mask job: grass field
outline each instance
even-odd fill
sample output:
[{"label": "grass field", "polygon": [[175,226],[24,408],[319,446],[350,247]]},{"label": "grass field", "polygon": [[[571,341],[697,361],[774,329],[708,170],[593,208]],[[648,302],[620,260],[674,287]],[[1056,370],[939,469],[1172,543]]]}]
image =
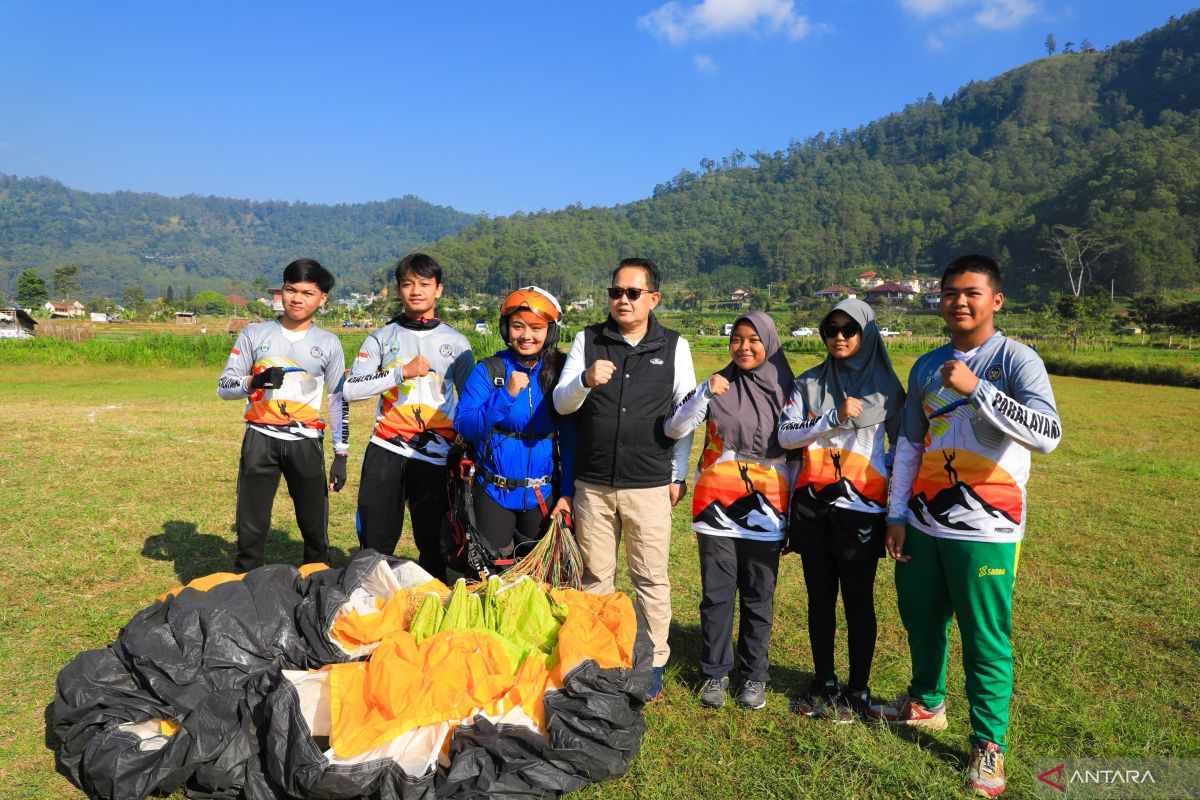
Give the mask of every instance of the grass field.
[{"label": "grass field", "polygon": [[[72,798],[81,796],[54,769],[44,727],[57,673],[77,652],[109,643],[129,617],[171,586],[231,566],[240,405],[216,399],[214,368],[7,364],[0,471],[0,670],[6,679],[2,702],[5,736],[0,737],[0,796],[8,798]],[[1035,796],[1035,763],[1073,757],[1200,757],[1200,729],[1192,690],[1200,669],[1200,464],[1200,392],[1066,377],[1053,379],[1066,436],[1054,455],[1034,458],[1029,525],[1017,580],[1015,618],[1016,680],[1008,763],[1011,797]],[[676,509],[672,569],[675,622],[665,699],[647,708],[649,732],[628,776],[589,788],[577,796],[601,798],[960,797],[968,728],[956,634],[950,669],[949,731],[910,737],[867,725],[832,727],[790,714],[787,702],[810,678],[803,583],[797,557],[785,557],[779,582],[767,709],[704,711],[696,703],[700,575],[686,507]],[[877,696],[892,696],[905,688],[909,661],[896,610],[891,563],[884,562],[877,585],[880,632],[872,686]],[[343,563],[355,549],[354,521],[357,469],[352,467],[350,487],[332,500],[330,531],[335,564]],[[301,548],[286,492],[279,493],[267,559],[297,564]],[[365,402],[353,407],[352,461],[356,466],[368,436],[372,410]],[[722,364],[717,355],[700,354],[696,361],[702,378]],[[839,636],[839,667],[845,671],[844,636]],[[796,355],[798,368],[816,363],[813,356]],[[900,355],[897,366],[905,373],[913,357]],[[415,555],[406,533],[400,555]]]}]

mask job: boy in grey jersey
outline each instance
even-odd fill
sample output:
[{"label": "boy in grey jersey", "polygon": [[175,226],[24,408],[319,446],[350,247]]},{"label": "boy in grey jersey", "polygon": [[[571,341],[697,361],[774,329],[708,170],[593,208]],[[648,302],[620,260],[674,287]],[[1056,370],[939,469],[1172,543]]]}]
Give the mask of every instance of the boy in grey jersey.
[{"label": "boy in grey jersey", "polygon": [[[340,491],[346,480],[349,420],[341,393],[345,362],[340,339],[312,323],[312,317],[326,301],[335,278],[316,261],[301,258],[285,267],[283,289],[284,315],[275,321],[250,325],[241,331],[218,383],[218,395],[225,400],[247,400],[244,415],[246,423],[238,475],[236,572],[245,572],[262,565],[271,518],[271,509],[281,475],[286,479],[304,542],[303,563],[328,563],[328,489]],[[328,392],[335,456],[326,484],[322,441],[325,424],[319,415],[323,390]]]},{"label": "boy in grey jersey", "polygon": [[401,535],[406,504],[411,515],[414,538],[419,551],[418,563],[433,576],[445,581],[445,563],[440,548],[440,533],[447,506],[445,457],[456,436],[454,423],[458,397],[475,363],[468,339],[432,315],[443,290],[441,266],[430,256],[414,253],[397,262],[395,273],[404,313],[368,336],[353,363],[344,391],[349,402],[379,396],[376,426],[364,456],[358,506],[359,545],[391,556]]}]

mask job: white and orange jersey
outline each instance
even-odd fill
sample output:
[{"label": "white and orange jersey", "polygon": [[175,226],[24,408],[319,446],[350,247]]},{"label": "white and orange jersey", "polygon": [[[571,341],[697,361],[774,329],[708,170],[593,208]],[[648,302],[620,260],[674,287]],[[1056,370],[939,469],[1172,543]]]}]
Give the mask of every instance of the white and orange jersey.
[{"label": "white and orange jersey", "polygon": [[790,477],[793,465],[784,458],[763,458],[751,456],[726,448],[717,426],[708,411],[712,396],[709,382],[705,380],[674,407],[664,422],[664,433],[677,439],[690,434],[700,423],[705,423],[705,440],[698,464],[692,504],[693,531],[709,535],[777,542],[784,538],[788,519]]},{"label": "white and orange jersey", "polygon": [[[978,541],[1011,542],[1022,540],[1026,516],[1026,489],[1032,452],[1050,453],[1062,438],[1061,424],[1044,364],[1033,350],[997,332],[982,345],[969,353],[956,352],[950,343],[922,356],[912,368],[903,420],[903,432],[896,455],[888,517],[889,524],[906,522],[935,537]],[[980,380],[970,396],[943,386],[941,372],[946,360],[963,360]]]},{"label": "white and orange jersey", "polygon": [[[248,428],[280,439],[321,438],[326,425],[321,416],[322,393],[329,393],[329,422],[332,427],[335,452],[346,452],[348,448],[348,416],[341,390],[346,371],[341,343],[335,335],[314,325],[299,334],[284,329],[277,320],[249,325],[239,334],[218,384],[218,395],[224,400],[247,400],[244,415]],[[284,383],[277,389],[248,390],[251,377],[271,367],[284,368]]]},{"label": "white and orange jersey", "polygon": [[[890,458],[885,439],[895,440],[899,418],[870,427],[854,428],[852,420],[839,424],[836,408],[817,414],[806,408],[802,393],[794,387],[780,420],[778,435],[781,446],[790,449],[804,447],[803,460],[794,485],[795,490],[804,494],[806,504],[812,506],[829,505],[858,512],[882,514],[886,512],[888,477]],[[889,424],[892,429],[891,436],[885,436]]]},{"label": "white and orange jersey", "polygon": [[[354,361],[344,387],[345,399],[353,401],[379,396],[376,424],[371,442],[401,455],[437,464],[444,463],[450,444],[455,439],[454,419],[460,392],[475,364],[470,344],[463,335],[444,323],[430,329],[414,330],[393,322],[368,336]],[[421,354],[431,365],[427,375],[404,380],[401,374],[402,367]]]}]

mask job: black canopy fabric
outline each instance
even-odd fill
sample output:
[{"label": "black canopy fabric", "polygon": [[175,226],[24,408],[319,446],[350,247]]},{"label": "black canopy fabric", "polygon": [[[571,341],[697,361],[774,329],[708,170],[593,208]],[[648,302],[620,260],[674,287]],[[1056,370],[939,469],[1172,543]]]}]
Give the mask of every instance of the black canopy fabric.
[{"label": "black canopy fabric", "polygon": [[58,770],[92,798],[136,798],[185,788],[190,798],[377,798],[381,800],[464,797],[550,797],[626,772],[646,729],[640,710],[650,674],[651,650],[645,630],[638,629],[632,669],[602,669],[588,659],[566,674],[563,687],[545,694],[545,732],[480,715],[451,731],[448,756],[412,775],[413,763],[390,757],[346,764],[331,758],[327,736],[313,736],[311,707],[306,709],[294,685],[310,669],[355,659],[328,636],[333,620],[358,589],[415,569],[414,563],[363,550],[343,569],[322,570],[305,579],[295,568],[273,564],[204,591],[188,588],[137,613],[108,647],[81,653],[59,673],[52,715]]}]

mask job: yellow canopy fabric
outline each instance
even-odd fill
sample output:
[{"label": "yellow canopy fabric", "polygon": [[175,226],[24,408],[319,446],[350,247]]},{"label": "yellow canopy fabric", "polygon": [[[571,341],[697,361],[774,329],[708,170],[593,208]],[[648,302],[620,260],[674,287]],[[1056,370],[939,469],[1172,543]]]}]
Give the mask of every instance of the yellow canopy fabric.
[{"label": "yellow canopy fabric", "polygon": [[[406,620],[414,598],[402,591],[380,602],[380,614],[347,613],[334,624],[338,638],[359,643],[380,642],[368,661],[330,665],[330,743],[338,757],[351,758],[380,746],[415,727],[441,722],[455,723],[478,714],[499,715],[519,706],[544,731],[545,725],[544,694],[562,684],[562,676],[590,657],[602,668],[632,666],[637,623],[631,600],[622,593],[600,596],[569,589],[550,591],[528,580],[506,587],[496,580],[482,593],[457,584],[443,615],[436,595],[424,595],[419,611]],[[423,630],[417,632],[404,629],[406,621]]]}]

